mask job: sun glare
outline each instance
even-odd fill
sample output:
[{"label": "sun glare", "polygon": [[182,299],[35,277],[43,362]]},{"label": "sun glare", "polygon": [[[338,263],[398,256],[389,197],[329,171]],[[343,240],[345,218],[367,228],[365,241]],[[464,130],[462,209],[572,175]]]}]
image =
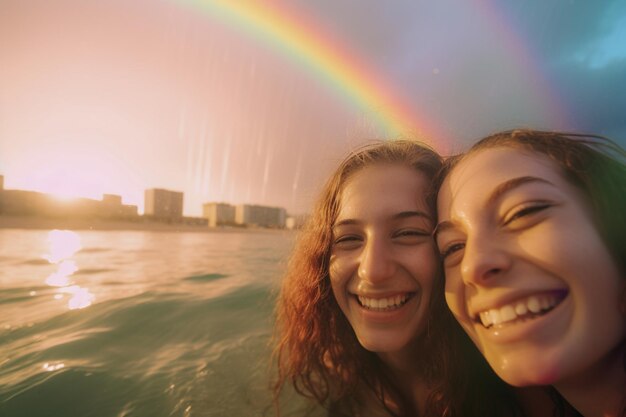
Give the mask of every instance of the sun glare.
[{"label": "sun glare", "polygon": [[[112,194],[121,195],[125,204],[138,204],[137,197],[143,196],[143,190],[139,178],[128,164],[119,157],[106,148],[92,144],[84,144],[78,145],[74,143],[63,147],[55,146],[44,146],[35,153],[27,153],[17,156],[5,174],[5,179],[12,184],[10,188],[36,191],[49,194],[61,202],[67,202],[80,198],[85,198],[101,200],[104,194]],[[35,169],[25,167],[36,167]]]},{"label": "sun glare", "polygon": [[62,261],[70,258],[79,251],[80,251],[82,247],[79,235],[74,232],[66,230],[55,230],[49,231],[47,240],[49,247],[49,254],[44,254],[43,258],[47,260],[51,263],[57,264]]},{"label": "sun glare", "polygon": [[86,288],[74,284],[72,277],[79,269],[75,261],[71,258],[82,249],[80,236],[76,233],[68,230],[53,230],[48,233],[49,254],[43,254],[43,258],[48,260],[52,264],[57,265],[57,270],[48,276],[44,282],[51,287],[57,287],[56,293],[53,297],[57,300],[62,300],[68,295],[67,305],[70,310],[82,309],[91,305],[95,299],[95,295]]},{"label": "sun glare", "polygon": [[50,194],[57,199],[61,201],[70,201],[79,198],[101,199],[103,192],[102,180],[100,179],[103,175],[95,171],[76,169],[63,168],[51,173],[47,178],[38,180],[37,188],[42,192]]}]

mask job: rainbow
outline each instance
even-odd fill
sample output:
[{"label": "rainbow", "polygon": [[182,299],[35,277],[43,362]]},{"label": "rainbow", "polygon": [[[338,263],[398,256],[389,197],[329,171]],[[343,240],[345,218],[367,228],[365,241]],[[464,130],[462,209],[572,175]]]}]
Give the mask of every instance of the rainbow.
[{"label": "rainbow", "polygon": [[321,31],[308,21],[282,5],[279,10],[277,5],[269,1],[264,2],[249,0],[185,0],[182,4],[190,4],[229,24],[263,42],[304,66],[340,94],[349,102],[373,118],[384,131],[387,137],[410,137],[419,139],[427,143],[443,145],[443,137],[434,124],[422,118],[416,117],[414,109],[395,94],[389,84],[371,70],[356,57],[340,47],[338,42]]}]

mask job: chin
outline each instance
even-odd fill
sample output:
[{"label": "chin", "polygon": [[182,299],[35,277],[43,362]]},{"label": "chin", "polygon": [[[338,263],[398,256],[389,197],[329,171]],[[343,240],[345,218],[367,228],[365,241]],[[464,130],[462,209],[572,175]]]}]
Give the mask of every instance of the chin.
[{"label": "chin", "polygon": [[560,377],[560,373],[557,366],[538,362],[530,365],[527,360],[523,362],[519,361],[513,366],[507,366],[507,360],[502,360],[499,366],[493,366],[493,369],[500,378],[510,385],[518,387],[549,385],[553,385]]},{"label": "chin", "polygon": [[374,342],[363,342],[359,342],[363,348],[369,351],[376,353],[387,353],[396,351],[400,349],[400,347],[387,344],[374,341]]},{"label": "chin", "polygon": [[379,337],[381,338],[373,337],[362,337],[364,338],[359,338],[359,342],[363,348],[369,351],[376,353],[385,353],[394,352],[400,350],[401,348],[400,344],[395,341],[383,341],[389,337]]},{"label": "chin", "polygon": [[498,376],[503,380],[510,385],[517,387],[542,386],[549,385],[553,385],[558,378],[556,373],[549,374],[545,373],[540,374],[536,375],[527,375],[521,376],[517,375],[513,376],[506,374],[498,373]]}]

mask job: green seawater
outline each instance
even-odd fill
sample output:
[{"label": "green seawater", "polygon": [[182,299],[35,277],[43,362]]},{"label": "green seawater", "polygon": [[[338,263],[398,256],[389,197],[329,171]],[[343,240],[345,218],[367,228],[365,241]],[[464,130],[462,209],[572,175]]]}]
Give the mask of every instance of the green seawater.
[{"label": "green seawater", "polygon": [[[288,232],[249,233],[243,232],[184,233],[137,231],[59,231],[2,229],[0,233],[0,416],[119,417],[142,416],[271,416],[275,415],[269,390],[270,356],[269,340],[272,329],[272,312],[275,293],[295,236]],[[286,415],[301,415],[302,408],[297,398],[283,410]]]}]

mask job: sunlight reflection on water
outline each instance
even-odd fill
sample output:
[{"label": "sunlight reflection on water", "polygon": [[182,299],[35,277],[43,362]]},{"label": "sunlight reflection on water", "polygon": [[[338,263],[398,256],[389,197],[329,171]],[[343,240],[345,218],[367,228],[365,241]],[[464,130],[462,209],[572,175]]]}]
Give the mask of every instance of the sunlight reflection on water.
[{"label": "sunlight reflection on water", "polygon": [[82,249],[80,236],[74,232],[66,230],[51,230],[48,235],[49,253],[41,256],[52,264],[57,265],[57,270],[48,276],[45,281],[47,285],[58,288],[54,297],[56,299],[60,299],[64,298],[64,293],[70,295],[67,306],[70,310],[81,309],[89,306],[94,302],[95,297],[87,288],[83,288],[77,285],[72,285],[71,276],[79,270],[74,260],[68,258],[72,257]]},{"label": "sunlight reflection on water", "polygon": [[[43,415],[108,417],[113,416],[215,416],[219,415],[264,416],[271,400],[267,391],[268,343],[270,336],[274,294],[295,235],[278,232],[227,231],[178,233],[151,231],[66,231],[0,229],[0,244],[3,248],[0,268],[0,416],[30,417]],[[59,287],[43,282],[52,274],[67,279]],[[44,253],[50,260],[41,259]]]},{"label": "sunlight reflection on water", "polygon": [[55,230],[49,231],[47,240],[49,247],[50,254],[44,254],[42,257],[52,263],[56,264],[65,259],[71,258],[75,254],[82,248],[81,244],[80,237],[77,233],[67,230]]}]

